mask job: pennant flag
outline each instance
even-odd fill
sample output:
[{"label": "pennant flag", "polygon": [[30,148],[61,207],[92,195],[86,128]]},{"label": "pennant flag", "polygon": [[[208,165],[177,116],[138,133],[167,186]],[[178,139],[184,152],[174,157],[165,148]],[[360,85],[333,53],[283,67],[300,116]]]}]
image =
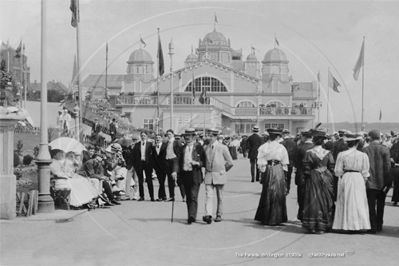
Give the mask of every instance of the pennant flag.
[{"label": "pennant flag", "polygon": [[278,47],[279,45],[279,43],[276,36],[275,37],[275,41],[277,45]]},{"label": "pennant flag", "polygon": [[359,57],[353,69],[354,73],[353,72],[353,77],[357,82],[359,74],[361,69],[364,65],[364,39],[363,41]]},{"label": "pennant flag", "polygon": [[379,118],[380,122],[382,118],[382,112],[380,108],[380,113]]},{"label": "pennant flag", "polygon": [[211,39],[208,37],[207,36],[207,41],[211,43],[213,43]]},{"label": "pennant flag", "polygon": [[319,70],[317,76],[318,82],[321,82],[321,77],[320,72]]},{"label": "pennant flag", "polygon": [[157,55],[158,61],[158,66],[159,74],[161,77],[164,73],[164,61],[162,48],[161,41],[159,34],[158,32],[158,51]]},{"label": "pennant flag", "polygon": [[79,20],[80,21],[78,9],[78,4],[79,6],[78,0],[71,0],[70,9],[72,13],[71,24],[72,26],[76,28],[78,24]]},{"label": "pennant flag", "polygon": [[341,86],[339,83],[334,77],[329,70],[329,73],[328,86],[334,90],[334,91],[339,93],[338,87]]},{"label": "pennant flag", "polygon": [[215,23],[218,23],[217,17],[215,12]]},{"label": "pennant flag", "polygon": [[192,87],[192,92],[194,100],[195,100],[196,96],[195,91],[195,83],[194,72],[194,68],[192,71],[192,84],[191,89]]},{"label": "pennant flag", "polygon": [[146,44],[141,37],[140,35],[140,41],[144,46],[145,49],[146,45]]},{"label": "pennant flag", "polygon": [[199,102],[202,104],[205,104],[206,98],[207,98],[206,93],[206,89],[207,88],[203,87],[203,90],[199,98]]},{"label": "pennant flag", "polygon": [[22,40],[21,40],[19,45],[15,51],[15,56],[16,58],[20,58],[21,56],[22,42]]}]

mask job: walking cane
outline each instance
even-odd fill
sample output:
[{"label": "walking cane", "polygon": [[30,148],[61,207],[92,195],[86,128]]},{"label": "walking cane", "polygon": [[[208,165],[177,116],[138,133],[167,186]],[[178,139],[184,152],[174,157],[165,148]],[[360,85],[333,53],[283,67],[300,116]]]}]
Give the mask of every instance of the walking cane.
[{"label": "walking cane", "polygon": [[171,223],[173,223],[173,219],[174,209],[174,201],[172,201],[172,208],[171,219]]}]

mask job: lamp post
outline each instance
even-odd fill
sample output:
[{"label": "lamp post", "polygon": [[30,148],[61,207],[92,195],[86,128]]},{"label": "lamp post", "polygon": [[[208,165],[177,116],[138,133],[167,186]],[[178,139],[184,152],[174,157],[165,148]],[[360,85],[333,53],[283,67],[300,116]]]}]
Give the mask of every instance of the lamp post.
[{"label": "lamp post", "polygon": [[46,11],[47,7],[47,0],[41,0],[41,125],[41,137],[39,153],[35,162],[38,166],[38,183],[39,187],[38,208],[38,213],[50,213],[54,212],[54,203],[52,198],[50,195],[50,171],[49,166],[52,162],[48,147],[47,115],[47,90],[46,86],[47,82],[46,70],[47,66],[47,59],[46,55],[47,51],[47,29],[46,25],[47,21],[47,15]]},{"label": "lamp post", "polygon": [[80,122],[79,118],[80,112],[79,114],[80,109],[78,105],[76,105],[73,110],[74,110],[75,118],[75,132],[76,140],[79,141],[80,141],[80,125],[79,120]]}]

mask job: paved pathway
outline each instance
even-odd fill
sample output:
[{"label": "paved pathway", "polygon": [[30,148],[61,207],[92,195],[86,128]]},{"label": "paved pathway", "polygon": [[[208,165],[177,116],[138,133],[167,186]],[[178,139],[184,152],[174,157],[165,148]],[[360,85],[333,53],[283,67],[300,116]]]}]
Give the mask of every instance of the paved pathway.
[{"label": "paved pathway", "polygon": [[[271,227],[262,225],[253,220],[260,195],[261,186],[257,183],[250,183],[248,159],[238,159],[229,174],[229,182],[225,187],[225,210],[222,223],[203,224],[205,190],[203,184],[200,191],[198,221],[190,226],[186,224],[187,215],[185,203],[178,197],[175,203],[174,222],[170,221],[171,209],[171,202],[126,201],[109,209],[96,210],[78,215],[71,222],[59,223],[52,221],[28,221],[22,218],[11,221],[0,221],[1,247],[0,265],[161,265],[284,265],[396,265],[399,258],[397,250],[399,234],[399,207],[394,207],[387,203],[384,230],[380,235],[350,235],[331,233],[320,235],[305,234],[296,216],[297,209],[296,200],[296,185],[292,186],[292,191],[287,198],[288,217],[289,222],[282,226]],[[310,258],[310,252],[320,256],[332,255],[338,258]]]}]

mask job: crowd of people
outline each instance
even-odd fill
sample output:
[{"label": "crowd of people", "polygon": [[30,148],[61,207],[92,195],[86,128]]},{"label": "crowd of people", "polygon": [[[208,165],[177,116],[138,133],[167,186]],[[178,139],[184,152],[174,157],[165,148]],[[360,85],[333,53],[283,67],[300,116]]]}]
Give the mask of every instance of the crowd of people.
[{"label": "crowd of people", "polygon": [[397,205],[399,198],[399,142],[398,133],[393,132],[389,135],[384,135],[377,129],[367,132],[353,133],[347,130],[341,130],[332,136],[328,135],[326,130],[318,128],[303,131],[296,137],[291,136],[289,130],[269,129],[260,137],[259,128],[255,126],[252,135],[244,139],[245,146],[248,150],[251,172],[251,182],[258,181],[262,184],[262,191],[255,219],[263,224],[272,226],[287,222],[286,194],[290,193],[291,175],[295,172],[295,183],[297,187],[298,210],[297,219],[302,222],[302,227],[310,233],[322,234],[332,229],[348,233],[359,233],[366,232],[374,234],[383,230],[383,219],[386,196],[390,188],[394,187],[392,199],[393,205]]},{"label": "crowd of people", "polygon": [[[189,225],[197,220],[198,196],[201,184],[205,183],[205,215],[202,220],[208,224],[212,222],[213,208],[213,194],[215,189],[217,198],[216,222],[221,222],[223,213],[223,192],[227,179],[227,172],[233,165],[233,161],[238,158],[240,153],[250,160],[250,170],[251,182],[259,181],[263,186],[255,219],[263,224],[272,226],[287,222],[286,195],[290,193],[292,175],[294,175],[297,188],[298,210],[297,218],[309,233],[322,234],[333,229],[351,233],[367,231],[373,234],[382,230],[385,199],[388,191],[395,183],[392,201],[395,206],[399,200],[399,145],[398,134],[393,133],[384,139],[378,130],[357,134],[342,129],[330,137],[325,130],[317,128],[303,131],[294,138],[288,130],[269,129],[260,136],[258,127],[254,125],[252,136],[224,136],[217,130],[210,130],[207,135],[197,134],[194,129],[187,128],[182,136],[175,134],[172,129],[164,133],[149,135],[143,130],[139,135],[126,135],[119,139],[112,137],[112,144],[104,149],[89,144],[80,161],[71,153],[66,154],[61,151],[55,154],[51,168],[52,174],[66,179],[56,186],[71,188],[70,205],[74,208],[91,208],[121,204],[122,200],[144,201],[148,197],[151,202],[176,201],[175,188],[187,205],[188,221]],[[155,177],[159,184],[158,191],[154,191]],[[93,135],[97,134],[96,123],[92,127]],[[149,192],[146,196],[145,183]]]}]

